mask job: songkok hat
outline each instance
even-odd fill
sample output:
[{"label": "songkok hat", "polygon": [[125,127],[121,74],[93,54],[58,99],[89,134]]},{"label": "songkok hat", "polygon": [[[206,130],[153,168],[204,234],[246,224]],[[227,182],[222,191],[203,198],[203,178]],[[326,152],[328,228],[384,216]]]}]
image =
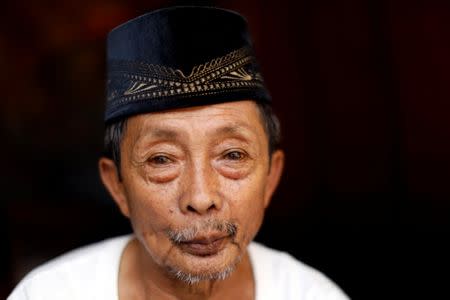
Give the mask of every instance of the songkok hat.
[{"label": "songkok hat", "polygon": [[270,97],[264,85],[254,54],[246,20],[237,13],[229,10],[207,7],[191,7],[166,8],[151,12],[131,20],[117,27],[110,32],[107,39],[107,96],[105,116],[105,122],[108,123],[137,114],[164,110],[248,99],[261,102],[270,102]]}]

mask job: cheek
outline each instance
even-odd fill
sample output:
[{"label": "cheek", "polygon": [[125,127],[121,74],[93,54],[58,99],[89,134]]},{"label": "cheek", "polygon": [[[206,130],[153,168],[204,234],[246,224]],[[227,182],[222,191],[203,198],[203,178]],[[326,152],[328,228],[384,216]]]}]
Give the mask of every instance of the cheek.
[{"label": "cheek", "polygon": [[239,223],[242,239],[248,242],[253,239],[260,227],[264,214],[265,209],[264,204],[264,181],[262,176],[258,177],[249,177],[243,180],[233,181],[228,184],[227,193],[227,199],[229,199],[229,203],[232,214],[232,218],[237,220]]},{"label": "cheek", "polygon": [[134,184],[128,191],[127,196],[130,208],[130,220],[134,230],[137,235],[142,235],[152,239],[158,239],[164,235],[165,230],[173,225],[174,221],[176,200],[178,196],[179,185],[174,181],[167,184],[160,184],[144,181],[137,181],[139,184]]},{"label": "cheek", "polygon": [[146,248],[147,252],[157,264],[162,264],[165,258],[172,251],[173,245],[166,235],[166,230],[173,227],[177,223],[176,214],[176,210],[174,207],[177,197],[178,186],[174,183],[164,185],[152,183],[145,184],[136,186],[133,191],[129,196],[130,208],[130,219],[134,233],[143,246]]}]

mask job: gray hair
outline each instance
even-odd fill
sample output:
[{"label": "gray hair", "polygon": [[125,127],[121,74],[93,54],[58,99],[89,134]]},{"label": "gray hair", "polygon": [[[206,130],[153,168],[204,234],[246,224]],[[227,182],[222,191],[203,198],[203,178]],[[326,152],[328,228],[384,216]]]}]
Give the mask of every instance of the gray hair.
[{"label": "gray hair", "polygon": [[168,269],[169,273],[173,275],[177,279],[186,283],[190,285],[193,285],[199,282],[204,280],[209,281],[223,280],[227,278],[232,274],[236,267],[239,263],[242,257],[239,257],[234,263],[226,267],[223,271],[203,274],[191,274],[178,269],[172,268]]}]

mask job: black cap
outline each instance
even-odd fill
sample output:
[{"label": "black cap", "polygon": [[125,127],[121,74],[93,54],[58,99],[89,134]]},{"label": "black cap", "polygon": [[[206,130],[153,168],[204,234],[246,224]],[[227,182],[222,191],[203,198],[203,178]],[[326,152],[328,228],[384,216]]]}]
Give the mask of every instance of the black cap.
[{"label": "black cap", "polygon": [[107,57],[107,97],[105,119],[107,123],[133,115],[155,111],[249,99],[264,102],[270,102],[270,97],[265,87],[254,55],[246,20],[239,14],[229,10],[207,7],[191,7],[174,7],[162,9],[142,15],[115,28],[108,34]]}]

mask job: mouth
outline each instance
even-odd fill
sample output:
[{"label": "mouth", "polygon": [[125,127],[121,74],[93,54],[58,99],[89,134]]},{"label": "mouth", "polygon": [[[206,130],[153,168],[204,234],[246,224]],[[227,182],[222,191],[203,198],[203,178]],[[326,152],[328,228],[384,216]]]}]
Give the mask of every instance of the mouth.
[{"label": "mouth", "polygon": [[214,255],[220,252],[226,245],[229,239],[229,235],[211,235],[207,236],[204,236],[192,239],[192,240],[180,242],[176,245],[183,251],[195,256],[202,256],[200,257],[210,256]]}]

